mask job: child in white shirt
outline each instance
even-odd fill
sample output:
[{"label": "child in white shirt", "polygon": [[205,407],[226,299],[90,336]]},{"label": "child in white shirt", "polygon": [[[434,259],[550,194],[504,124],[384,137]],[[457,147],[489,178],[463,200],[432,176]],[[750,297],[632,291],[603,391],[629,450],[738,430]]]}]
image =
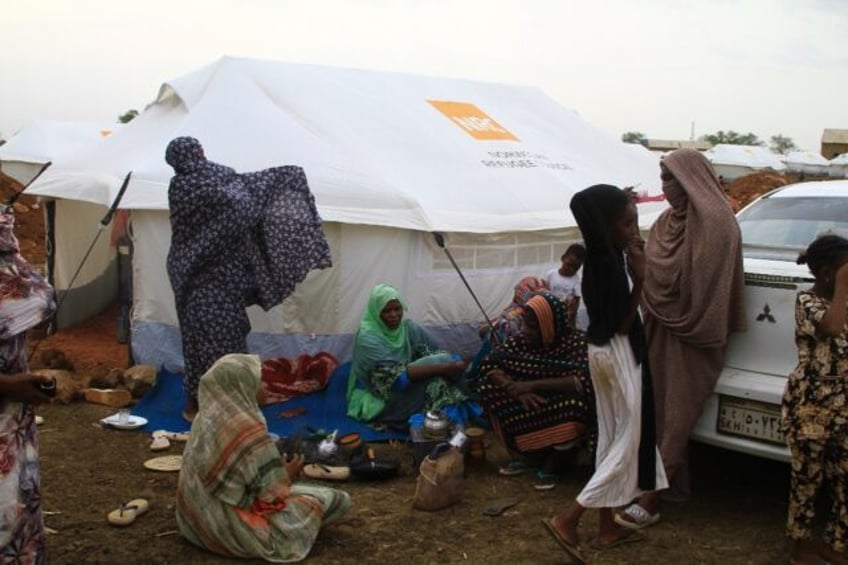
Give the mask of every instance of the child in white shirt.
[{"label": "child in white shirt", "polygon": [[544,278],[548,284],[550,291],[567,305],[570,320],[573,326],[585,331],[588,325],[588,321],[584,308],[582,319],[579,308],[581,300],[581,278],[578,273],[582,266],[585,255],[585,249],[583,245],[575,243],[569,246],[561,258],[561,265],[549,271]]}]

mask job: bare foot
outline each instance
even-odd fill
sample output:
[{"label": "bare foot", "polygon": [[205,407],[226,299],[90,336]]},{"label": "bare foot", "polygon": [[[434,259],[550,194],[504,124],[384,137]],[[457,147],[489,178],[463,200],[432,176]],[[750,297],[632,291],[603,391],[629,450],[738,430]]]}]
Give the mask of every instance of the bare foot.
[{"label": "bare foot", "polygon": [[550,523],[562,539],[574,546],[579,546],[579,537],[576,525],[565,520],[562,515],[557,515],[550,519]]},{"label": "bare foot", "polygon": [[559,545],[567,554],[569,558],[569,562],[584,565],[586,561],[578,544],[577,527],[577,521],[569,520],[568,511],[563,515],[559,515],[549,519],[543,519],[543,523]]}]

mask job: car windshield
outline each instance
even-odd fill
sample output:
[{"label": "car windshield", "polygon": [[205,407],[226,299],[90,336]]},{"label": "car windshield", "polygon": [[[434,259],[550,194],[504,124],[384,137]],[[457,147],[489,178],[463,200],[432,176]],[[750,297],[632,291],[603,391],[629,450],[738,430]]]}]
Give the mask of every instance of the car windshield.
[{"label": "car windshield", "polygon": [[765,197],[739,214],[737,218],[742,235],[744,256],[750,258],[778,260],[795,262],[799,252],[806,248],[817,236],[829,231],[848,238],[848,197],[813,197],[771,198]]}]

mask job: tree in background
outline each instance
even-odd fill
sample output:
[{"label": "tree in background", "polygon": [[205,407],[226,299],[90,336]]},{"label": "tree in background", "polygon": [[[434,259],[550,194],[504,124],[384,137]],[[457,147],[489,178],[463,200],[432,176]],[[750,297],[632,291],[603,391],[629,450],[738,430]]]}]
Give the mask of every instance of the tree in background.
[{"label": "tree in background", "polygon": [[123,114],[118,117],[119,123],[125,124],[131,121],[138,116],[139,112],[135,109],[130,109]]},{"label": "tree in background", "polygon": [[702,141],[706,141],[710,143],[714,146],[720,144],[746,145],[755,146],[764,145],[764,142],[760,141],[756,135],[752,133],[741,134],[731,130],[725,132],[720,130],[714,134],[705,135],[700,138]]},{"label": "tree in background", "polygon": [[629,131],[622,134],[621,140],[625,143],[632,143],[636,144],[647,145],[648,139],[646,135],[640,132]]},{"label": "tree in background", "polygon": [[781,134],[777,134],[770,138],[770,148],[774,153],[785,154],[798,148],[797,147],[792,139]]}]

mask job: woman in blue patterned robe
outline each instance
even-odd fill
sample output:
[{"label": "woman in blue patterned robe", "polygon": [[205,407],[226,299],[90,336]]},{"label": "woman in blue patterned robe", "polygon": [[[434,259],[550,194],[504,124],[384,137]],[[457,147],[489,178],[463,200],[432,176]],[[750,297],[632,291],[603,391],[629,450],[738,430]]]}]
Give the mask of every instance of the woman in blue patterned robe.
[{"label": "woman in blue patterned robe", "polygon": [[282,302],[306,276],[309,270],[331,267],[329,247],[303,169],[295,166],[277,167],[239,175],[233,169],[207,160],[200,142],[192,137],[177,137],[168,146],[165,159],[174,169],[168,192],[172,234],[167,263],[167,270],[174,294],[182,341],[185,370],[184,386],[187,397],[184,418],[191,420],[197,410],[197,387],[200,378],[218,358],[230,353],[246,353],[250,324],[245,308],[255,304],[267,310]]}]

